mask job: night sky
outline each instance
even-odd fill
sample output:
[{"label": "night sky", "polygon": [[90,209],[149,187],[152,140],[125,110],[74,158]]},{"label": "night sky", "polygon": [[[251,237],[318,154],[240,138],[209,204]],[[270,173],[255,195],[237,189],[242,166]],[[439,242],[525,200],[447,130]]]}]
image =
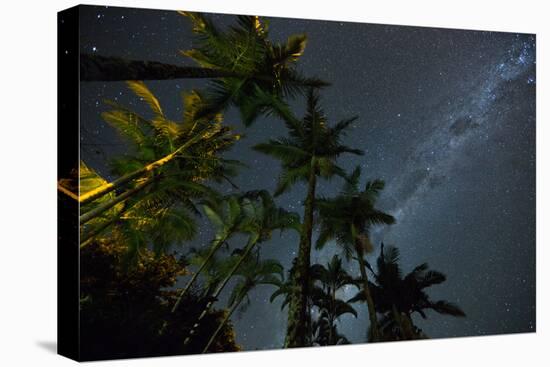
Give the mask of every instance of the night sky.
[{"label": "night sky", "polygon": [[[359,118],[345,139],[346,145],[365,150],[364,157],[344,156],[338,162],[348,171],[360,164],[363,170],[362,186],[367,179],[381,178],[388,183],[378,206],[396,216],[396,225],[373,230],[373,243],[397,246],[401,252],[401,262],[406,272],[423,262],[448,275],[447,282],[429,289],[431,297],[458,303],[467,314],[467,318],[454,318],[429,312],[427,321],[415,316],[415,323],[431,337],[449,337],[535,331],[535,35],[274,18],[270,18],[270,39],[284,40],[293,33],[308,33],[306,53],[298,62],[305,75],[319,77],[333,84],[322,92],[323,108],[331,122],[355,115]],[[81,12],[81,52],[186,65],[193,64],[177,51],[192,48],[191,22],[174,12],[104,7],[82,7]],[[102,121],[100,113],[106,109],[103,99],[115,100],[144,114],[148,109],[119,82],[89,82],[81,84],[82,159],[110,179],[106,161],[126,149],[111,128]],[[274,190],[280,167],[277,161],[251,150],[251,146],[286,133],[282,122],[272,118],[261,118],[249,129],[241,125],[236,111],[229,110],[224,120],[247,135],[226,155],[250,165],[234,180],[242,190],[259,189]],[[271,305],[268,298],[275,289],[262,285],[252,292],[250,308],[233,319],[236,326],[237,340],[246,350],[282,347],[286,328],[286,311],[280,312],[280,299]],[[181,92],[205,86],[205,81],[177,80],[148,82],[169,117],[181,122]],[[285,233],[262,245],[262,257],[278,259],[288,269],[298,247],[298,234]],[[366,306],[358,303],[359,318],[347,315],[341,318],[339,329],[353,342],[364,342],[368,323]],[[277,199],[278,205],[302,214],[305,185],[299,185]],[[182,252],[208,243],[212,234],[205,220],[197,240],[178,249]],[[342,180],[319,181],[319,195],[330,196],[337,194]],[[313,252],[312,261],[325,264],[338,248],[329,244],[322,252]],[[232,16],[212,15],[218,25],[231,24]],[[302,116],[304,100],[299,98],[291,103],[298,116]],[[349,272],[360,275],[356,263],[348,263]],[[232,245],[243,246],[243,238],[235,236]],[[356,291],[350,288],[342,298],[351,297]],[[376,252],[368,258],[375,260]]]}]

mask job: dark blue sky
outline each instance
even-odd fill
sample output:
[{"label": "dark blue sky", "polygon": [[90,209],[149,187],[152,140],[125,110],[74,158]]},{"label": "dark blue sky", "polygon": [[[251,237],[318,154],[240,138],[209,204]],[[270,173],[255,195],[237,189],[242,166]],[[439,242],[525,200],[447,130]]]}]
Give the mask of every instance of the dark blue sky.
[{"label": "dark blue sky", "polygon": [[[274,18],[270,18],[271,39],[283,40],[292,33],[308,33],[306,53],[300,60],[300,69],[307,75],[320,77],[332,83],[322,94],[323,107],[331,122],[355,115],[360,117],[344,141],[347,145],[366,150],[364,157],[344,156],[338,162],[349,171],[360,164],[363,172],[362,184],[368,179],[381,178],[388,183],[379,205],[398,218],[394,226],[374,230],[373,240],[399,247],[405,272],[424,261],[448,275],[448,281],[430,290],[430,296],[458,303],[468,315],[464,320],[446,317],[430,312],[427,320],[414,319],[430,337],[445,337],[535,331],[535,39],[533,35]],[[192,35],[189,21],[175,12],[101,7],[83,7],[81,17],[81,52],[184,64],[191,64],[177,51],[191,48]],[[146,107],[128,91],[123,82],[81,83],[82,158],[107,177],[106,160],[124,150],[121,142],[101,120],[100,113],[105,110],[104,99],[113,99],[146,114]],[[228,155],[250,165],[235,180],[242,190],[263,188],[273,190],[280,168],[277,162],[250,149],[255,144],[286,134],[283,125],[275,119],[263,118],[247,129],[242,126],[235,111],[228,111],[224,120],[247,135]],[[238,318],[234,318],[238,341],[247,349],[273,348],[282,346],[287,316],[279,310],[280,302],[268,303],[272,288],[265,286],[251,293],[251,306]],[[178,121],[182,113],[181,92],[204,86],[204,81],[178,80],[147,83],[159,99],[166,113]],[[297,234],[286,233],[263,245],[262,257],[279,259],[287,269],[298,247]],[[359,318],[344,316],[338,329],[354,342],[364,341],[368,323],[365,305],[357,305]],[[299,185],[277,199],[278,205],[301,213],[305,187]],[[319,194],[327,196],[335,195],[342,183],[336,180],[319,183]],[[325,250],[313,253],[312,261],[326,263],[337,249],[329,245]],[[205,222],[199,238],[188,246],[200,246],[211,238]],[[214,15],[214,21],[229,25],[232,16]],[[303,110],[303,99],[292,102],[299,116]],[[351,262],[348,271],[358,274],[358,268]],[[236,237],[234,245],[242,245]]]}]

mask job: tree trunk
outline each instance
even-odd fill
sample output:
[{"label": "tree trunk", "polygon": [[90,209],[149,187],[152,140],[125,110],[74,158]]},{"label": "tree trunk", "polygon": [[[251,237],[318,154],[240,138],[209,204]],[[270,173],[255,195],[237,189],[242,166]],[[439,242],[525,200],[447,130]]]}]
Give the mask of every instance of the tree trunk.
[{"label": "tree trunk", "polygon": [[79,196],[80,205],[82,206],[124,185],[129,182],[161,167],[173,160],[178,154],[204,137],[204,134],[197,134],[179,147],[173,152],[158,160],[147,165],[142,168],[121,177],[109,183],[102,185]]},{"label": "tree trunk", "polygon": [[123,193],[108,201],[104,202],[100,204],[96,207],[89,211],[79,216],[79,224],[81,225],[95,218],[111,208],[116,205],[120,203],[139,192],[154,182],[155,178],[152,177],[141,183],[135,187]]},{"label": "tree trunk", "polygon": [[372,340],[375,342],[380,340],[380,336],[377,317],[374,302],[371,295],[368,281],[368,277],[367,273],[365,269],[364,255],[363,250],[359,241],[354,235],[356,252],[357,254],[360,270],[363,283],[363,289],[365,296],[368,308],[369,318],[372,335]]},{"label": "tree trunk", "polygon": [[240,296],[239,298],[231,308],[230,310],[213,334],[209,340],[207,344],[201,353],[203,354],[207,352],[210,346],[212,345],[219,333],[223,328],[231,316],[240,304],[244,297]]},{"label": "tree trunk", "polygon": [[[80,59],[80,81],[121,81],[154,80],[195,79],[231,78],[248,79],[252,79],[265,82],[273,83],[278,80],[272,75],[266,74],[259,74],[253,75],[238,73],[228,70],[212,68],[173,65],[154,61],[132,60],[116,57],[110,57],[88,54],[81,54]],[[281,78],[285,83],[316,88],[324,87],[329,85],[329,83],[313,79],[311,80],[297,80],[291,77]]]},{"label": "tree trunk", "polygon": [[203,262],[199,268],[194,274],[183,290],[180,293],[172,309],[171,308],[171,313],[174,313],[177,309],[183,297],[187,293],[198,277],[202,272],[210,261],[214,255],[225,241],[227,236],[220,239],[214,243],[211,249],[206,258]]},{"label": "tree trunk", "polygon": [[188,336],[184,341],[184,345],[188,345],[193,336],[200,325],[200,323],[204,317],[205,317],[212,306],[216,301],[220,294],[231,278],[246,259],[249,255],[254,247],[257,243],[258,236],[254,236],[254,239],[251,239],[247,245],[245,251],[238,261],[233,267],[225,278],[223,282],[217,287],[216,291],[212,294],[211,299],[206,305],[193,326]]},{"label": "tree trunk", "polygon": [[[219,249],[224,242],[226,241],[228,236],[225,236],[216,241],[213,245],[206,258],[201,265],[198,270],[194,273],[192,277],[186,285],[184,289],[180,292],[174,305],[171,310],[172,315],[176,311],[180,304],[184,296],[188,292],[191,287],[210,261],[214,255]],[[163,335],[168,325],[168,321],[164,321],[159,331],[159,335]]]},{"label": "tree trunk", "polygon": [[395,305],[393,305],[392,310],[397,323],[401,331],[401,336],[403,340],[412,340],[416,339],[412,324],[412,322],[408,316],[404,315],[399,311]]},{"label": "tree trunk", "polygon": [[128,201],[125,201],[123,206],[121,210],[117,213],[116,217],[106,221],[101,225],[88,231],[88,232],[81,234],[80,239],[80,249],[84,248],[91,243],[94,237],[101,233],[107,228],[120,220],[120,217],[129,209],[134,205],[128,205]]},{"label": "tree trunk", "polygon": [[92,242],[92,238],[102,232],[108,227],[114,223],[118,221],[119,218],[112,218],[114,219],[107,220],[101,225],[87,232],[82,236],[80,238],[80,249],[84,248]]},{"label": "tree trunk", "polygon": [[88,54],[81,54],[80,59],[80,81],[116,81],[139,80],[162,80],[179,79],[202,78],[238,77],[238,75],[228,71],[209,68],[181,66],[152,61],[131,60],[115,57],[110,57]]},{"label": "tree trunk", "polygon": [[304,222],[302,228],[298,255],[294,277],[294,286],[298,289],[291,293],[291,301],[290,299],[285,348],[302,347],[306,345],[308,320],[309,317],[307,304],[310,290],[309,289],[310,276],[309,275],[311,246],[313,223],[313,215],[316,185],[316,160],[312,156],[308,184],[308,190],[306,200],[304,204]]},{"label": "tree trunk", "polygon": [[333,332],[333,326],[335,321],[334,316],[336,313],[335,307],[336,299],[336,289],[334,286],[331,290],[331,302],[330,309],[331,307],[329,318],[330,327],[329,330],[329,345],[335,345],[336,343],[332,341],[334,337]]}]

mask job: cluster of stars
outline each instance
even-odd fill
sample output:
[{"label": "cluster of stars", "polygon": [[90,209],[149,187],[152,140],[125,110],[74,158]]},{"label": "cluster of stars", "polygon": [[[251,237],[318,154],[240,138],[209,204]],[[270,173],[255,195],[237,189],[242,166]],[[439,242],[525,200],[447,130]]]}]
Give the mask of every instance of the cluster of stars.
[{"label": "cluster of stars", "polygon": [[[476,32],[465,32],[386,26],[271,19],[270,30],[273,38],[284,39],[290,34],[306,32],[309,37],[306,53],[299,64],[302,72],[333,82],[333,86],[323,91],[322,100],[327,115],[334,119],[360,114],[352,133],[344,139],[347,145],[365,150],[365,157],[341,158],[338,163],[348,172],[359,164],[365,169],[362,184],[368,179],[383,178],[387,184],[380,202],[381,208],[391,210],[399,223],[377,232],[381,240],[394,242],[402,251],[405,269],[428,260],[433,268],[447,273],[449,280],[438,288],[443,297],[462,306],[468,315],[465,321],[429,314],[427,321],[417,321],[430,336],[441,337],[535,330],[532,281],[534,240],[528,208],[534,195],[534,186],[510,191],[494,191],[494,185],[513,186],[524,181],[529,183],[534,153],[526,148],[534,131],[534,111],[529,110],[522,94],[513,103],[522,112],[515,115],[499,101],[520,87],[517,79],[525,89],[536,83],[534,71],[534,40],[531,36]],[[84,11],[82,46],[86,52],[147,60],[183,61],[178,50],[191,48],[192,40],[189,25],[174,12],[92,7]],[[242,190],[263,188],[273,190],[280,170],[279,164],[251,151],[250,146],[273,137],[285,135],[284,126],[274,118],[267,118],[246,130],[247,138],[228,153],[228,158],[240,159],[250,165],[234,180]],[[279,302],[269,303],[268,288],[250,293],[251,306],[241,319],[234,320],[238,341],[247,349],[281,346],[285,325]],[[108,144],[120,142],[115,134],[101,122],[100,113],[105,110],[104,99],[114,100],[145,114],[145,106],[123,89],[121,83],[82,83],[82,123],[89,133],[83,133],[83,143]],[[151,82],[166,113],[179,113],[181,106],[180,93],[198,85],[187,80]],[[297,236],[286,233],[273,239],[262,248],[262,257],[279,259],[287,270],[297,253]],[[278,205],[301,214],[305,188],[299,185],[276,199]],[[342,321],[338,329],[354,342],[364,341],[367,322]],[[453,135],[448,127],[462,117],[467,117],[481,126],[469,125],[462,135]],[[339,190],[342,182],[336,179],[319,183],[319,193],[330,197]],[[511,155],[512,151],[524,165],[516,166],[516,173],[507,175],[497,168],[511,164]],[[83,158],[105,171],[109,171],[92,151],[83,151]],[[201,225],[196,243],[208,243],[211,232]],[[522,218],[508,206],[511,201],[524,205]],[[337,249],[315,254],[323,264]],[[239,121],[239,114],[231,109],[225,116],[227,121]],[[270,315],[270,328],[259,327],[264,315]],[[231,18],[216,15],[215,21],[229,25]],[[105,146],[105,157],[113,156],[115,151]],[[521,295],[520,299],[508,298],[507,292]],[[516,115],[533,116],[519,121]],[[367,320],[362,309],[358,320]],[[522,132],[516,127],[525,123]]]}]

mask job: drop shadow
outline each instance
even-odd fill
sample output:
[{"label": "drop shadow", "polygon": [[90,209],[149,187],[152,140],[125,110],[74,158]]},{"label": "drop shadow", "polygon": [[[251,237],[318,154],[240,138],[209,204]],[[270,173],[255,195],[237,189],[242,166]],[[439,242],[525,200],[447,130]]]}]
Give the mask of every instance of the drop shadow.
[{"label": "drop shadow", "polygon": [[57,354],[57,342],[55,341],[37,341],[36,344],[44,349],[49,352],[55,354]]}]

